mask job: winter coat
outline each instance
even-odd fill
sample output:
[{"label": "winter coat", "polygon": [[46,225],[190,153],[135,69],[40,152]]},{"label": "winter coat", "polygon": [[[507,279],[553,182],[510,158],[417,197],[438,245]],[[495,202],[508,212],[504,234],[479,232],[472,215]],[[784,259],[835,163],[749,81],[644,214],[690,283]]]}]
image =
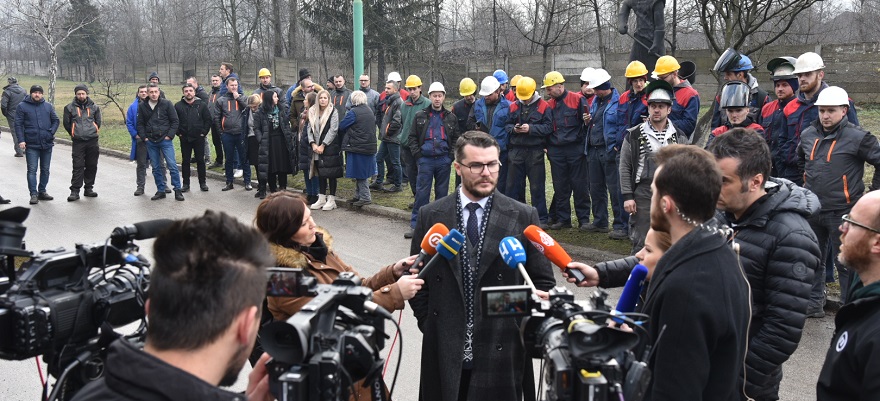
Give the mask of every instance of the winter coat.
[{"label": "winter coat", "polygon": [[[415,160],[418,161],[423,155],[423,147],[428,137],[430,125],[430,113],[433,111],[431,106],[428,107],[416,113],[409,137],[408,145]],[[442,107],[440,114],[442,121],[443,129],[448,149],[448,154],[449,160],[454,160],[454,148],[459,135],[457,131],[457,121],[455,116],[448,110]],[[434,156],[442,156],[440,155],[431,155]]]},{"label": "winter coat", "polygon": [[10,84],[4,87],[3,86],[2,100],[0,100],[0,110],[2,110],[2,114],[10,120],[14,120],[16,116],[17,107],[28,95],[24,88],[17,84]]},{"label": "winter coat", "polygon": [[240,79],[236,73],[232,72],[227,77],[223,79],[219,89],[219,95],[222,96],[226,95],[228,93],[227,82],[228,78],[235,78],[239,83],[238,90],[237,90],[240,95],[244,94],[243,90],[243,86]]},{"label": "winter coat", "polygon": [[[604,139],[605,149],[607,153],[618,152],[622,145],[623,137],[617,138],[620,133],[617,123],[617,109],[619,102],[619,92],[613,87],[601,117],[597,114],[600,101],[594,101],[590,109],[590,114],[594,122],[600,117],[603,119],[602,130],[602,135]],[[588,155],[589,147],[585,144],[584,153]],[[588,131],[592,129],[593,125],[588,126]],[[590,131],[586,135],[591,136]]]},{"label": "winter coat", "polygon": [[309,125],[306,111],[305,116],[300,117],[301,123],[297,124],[302,128],[297,132],[295,133],[298,143],[298,166],[300,170],[309,171],[311,162],[313,158],[313,152],[309,140]]},{"label": "winter coat", "polygon": [[195,96],[201,100],[205,102],[208,102],[210,97],[209,93],[202,86],[198,86],[195,90]]},{"label": "winter coat", "polygon": [[403,103],[398,93],[394,93],[385,100],[386,104],[379,129],[379,139],[384,142],[399,144],[399,140],[398,135],[401,128],[401,106]]},{"label": "winter coat", "polygon": [[626,134],[626,130],[639,125],[645,121],[644,119],[648,114],[648,106],[645,91],[635,93],[630,89],[621,94],[619,98],[619,102],[617,110],[617,125],[620,132],[617,137],[623,138]]},{"label": "winter coat", "polygon": [[488,108],[485,102],[485,98],[481,98],[475,102],[469,117],[468,129],[476,129],[488,133],[495,138],[499,145],[502,154],[506,154],[509,139],[508,132],[505,128],[507,124],[509,116],[510,102],[505,98],[500,98],[495,106],[490,127],[487,115]]},{"label": "winter coat", "polygon": [[565,146],[573,144],[583,146],[586,131],[583,119],[583,114],[589,110],[587,104],[579,94],[565,90],[559,98],[551,98],[548,102],[552,110],[553,126],[553,132],[548,138],[548,145],[557,146]]},{"label": "winter coat", "polygon": [[63,111],[63,125],[66,130],[74,141],[86,141],[98,138],[100,128],[102,124],[102,117],[100,108],[88,97],[85,102],[80,104],[76,99],[65,107]]},{"label": "winter coat", "polygon": [[19,104],[16,111],[15,128],[16,143],[25,142],[28,148],[39,149],[47,149],[54,146],[54,135],[58,128],[60,122],[55,112],[53,105],[44,99],[36,103],[31,97],[28,97]]},{"label": "winter coat", "polygon": [[[804,186],[818,195],[822,208],[822,212],[848,210],[861,198],[865,191],[865,185],[863,181],[865,163],[872,164],[880,172],[880,139],[858,126],[848,122],[848,118],[844,117],[838,125],[830,132],[826,134],[818,119],[803,132],[798,150],[799,165],[804,172]],[[880,174],[875,173],[869,190],[880,189]]]},{"label": "winter coat", "polygon": [[134,100],[127,110],[126,115],[125,123],[131,138],[130,160],[136,160],[136,147],[138,139],[137,122],[137,115],[140,99],[136,96]]},{"label": "winter coat", "polygon": [[163,141],[167,137],[172,140],[178,131],[179,121],[174,105],[168,100],[164,99],[159,99],[154,109],[149,106],[149,98],[138,105],[137,122],[137,131],[139,135],[152,142],[157,143]]},{"label": "winter coat", "polygon": [[[301,85],[294,88],[293,87],[288,91],[287,102],[289,106],[289,115],[291,127],[294,132],[300,131],[299,118],[305,109],[304,103],[306,95],[302,91]],[[324,89],[316,83],[314,84],[314,92],[317,93]]]},{"label": "winter coat", "polygon": [[324,111],[319,114],[319,106],[315,105],[309,109],[309,144],[313,143],[325,146],[323,154],[314,153],[313,158],[315,161],[316,171],[309,172],[314,176],[318,176],[322,178],[341,178],[344,174],[344,163],[341,146],[342,136],[338,134],[339,117],[335,107],[328,106]]},{"label": "winter coat", "polygon": [[339,126],[339,130],[343,133],[342,150],[346,152],[367,155],[375,155],[377,151],[375,115],[366,103],[353,107],[348,111]]},{"label": "winter coat", "polygon": [[[548,102],[535,95],[528,105],[519,100],[511,104],[509,111],[509,117],[505,129],[508,133],[509,137],[509,141],[508,148],[525,148],[542,149],[546,147],[546,140],[553,133],[552,126],[552,111]],[[517,124],[529,124],[529,131],[526,133],[518,133],[514,131]]]},{"label": "winter coat", "polygon": [[[734,230],[735,240],[740,246],[740,260],[750,285],[752,300],[752,316],[749,333],[749,345],[745,363],[746,394],[756,399],[777,399],[779,386],[782,376],[782,364],[797,350],[805,322],[805,316],[815,272],[820,265],[820,251],[816,236],[808,223],[809,217],[820,210],[819,199],[815,194],[785,179],[769,178],[765,185],[768,194],[754,203],[737,222],[731,213],[719,213],[719,218]],[[738,387],[742,388],[742,373]]]},{"label": "winter coat", "polygon": [[688,81],[684,80],[674,87],[674,100],[671,112],[668,117],[679,130],[686,133],[689,141],[692,141],[700,108],[700,100],[699,93],[692,87]]},{"label": "winter coat", "polygon": [[418,96],[420,97],[413,102],[408,96],[404,101],[400,108],[401,118],[401,128],[399,134],[398,133],[399,142],[402,148],[408,148],[408,143],[412,126],[417,112],[431,106],[430,100],[423,96]]},{"label": "winter coat", "polygon": [[469,103],[464,99],[459,99],[458,101],[454,102],[451,108],[452,113],[456,116],[458,123],[459,132],[462,133],[466,132],[468,130],[467,125],[469,116],[473,107],[474,103]]},{"label": "winter coat", "polygon": [[289,108],[284,91],[279,87],[272,84],[265,86],[261,84],[254,90],[253,94],[258,94],[262,95],[263,92],[268,91],[274,91],[278,95],[279,103],[279,108],[283,108],[287,114]]},{"label": "winter coat", "polygon": [[247,121],[242,119],[242,113],[247,108],[245,96],[239,96],[237,100],[231,95],[227,94],[220,97],[215,104],[216,113],[214,115],[214,122],[222,133],[238,134],[247,123]]},{"label": "winter coat", "polygon": [[797,165],[797,142],[789,140],[785,137],[787,124],[783,109],[793,98],[783,101],[777,99],[765,104],[762,110],[761,125],[764,129],[764,135],[771,152],[772,168],[771,176],[787,179],[799,185],[803,185],[803,175]]},{"label": "winter coat", "polygon": [[[644,131],[649,121],[624,131],[627,133],[621,146],[619,166],[620,188],[623,200],[634,200],[634,194],[637,183],[651,184],[657,166],[655,160],[656,153],[650,151],[647,144],[649,139]],[[675,133],[675,139],[667,139],[667,144],[680,143],[686,143],[687,138],[683,132],[677,129],[671,121],[667,120],[668,124],[667,130],[672,129]],[[645,154],[640,153],[643,146],[646,150]],[[637,176],[640,165],[642,169],[641,174]]]},{"label": "winter coat", "polygon": [[[748,104],[749,108],[748,116],[756,123],[762,124],[762,110],[765,105],[770,102],[770,98],[767,92],[759,87],[756,78],[750,74],[747,74],[750,91]],[[715,96],[713,103],[713,111],[711,125],[711,129],[713,130],[724,125],[728,122],[727,116],[725,112],[720,106],[720,93]]]},{"label": "winter coat", "polygon": [[191,104],[182,99],[174,105],[178,116],[179,122],[177,135],[183,140],[191,142],[205,137],[210,131],[213,121],[211,113],[207,104],[199,98],[195,98]]},{"label": "winter coat", "polygon": [[674,244],[659,261],[654,271],[642,311],[651,317],[648,328],[654,348],[647,364],[653,375],[647,398],[653,401],[679,400],[738,401],[743,388],[737,386],[737,378],[742,370],[747,341],[747,329],[750,317],[748,284],[739,265],[735,254],[727,244],[727,239],[701,228],[695,228]]},{"label": "winter coat", "polygon": [[754,130],[763,137],[766,137],[763,127],[759,124],[755,123],[751,117],[747,117],[742,123],[733,126],[729,121],[725,121],[722,125],[713,129],[705,145],[705,149],[708,149],[716,137],[721,135],[733,128],[742,128]]},{"label": "winter coat", "polygon": [[340,116],[345,115],[350,106],[350,98],[352,91],[346,87],[342,89],[337,89],[329,91],[331,98],[331,103],[338,111]]},{"label": "winter coat", "polygon": [[[259,144],[258,155],[257,172],[260,182],[267,182],[268,178],[270,159],[270,152],[274,153],[270,147],[270,137],[273,130],[269,115],[262,107],[254,115],[254,132]],[[290,171],[295,174],[298,166],[298,156],[297,141],[289,126],[289,118],[286,113],[286,108],[279,105],[277,109],[280,127],[279,127],[284,138],[287,151],[288,152]]]}]

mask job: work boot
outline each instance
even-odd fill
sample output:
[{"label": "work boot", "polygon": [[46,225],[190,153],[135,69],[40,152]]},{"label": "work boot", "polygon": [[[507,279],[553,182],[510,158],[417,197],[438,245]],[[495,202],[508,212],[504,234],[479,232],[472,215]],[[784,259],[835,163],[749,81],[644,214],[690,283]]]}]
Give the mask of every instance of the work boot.
[{"label": "work boot", "polygon": [[171,189],[166,187],[166,190],[165,188],[164,193],[168,194],[172,192],[172,190]]},{"label": "work boot", "polygon": [[140,196],[144,194],[145,192],[143,187],[137,187],[136,191],[134,192],[134,196]]},{"label": "work boot", "polygon": [[38,204],[39,203],[39,199],[37,195],[31,195],[30,197],[29,204],[34,205]]},{"label": "work boot", "polygon": [[165,191],[157,191],[155,195],[152,198],[151,196],[151,200],[156,201],[154,200],[164,199],[166,198],[166,194]]},{"label": "work boot", "polygon": [[72,190],[70,194],[67,198],[68,203],[69,202],[76,201],[80,199],[79,191],[77,190]]},{"label": "work boot", "polygon": [[594,222],[593,222],[582,225],[578,228],[582,231],[589,232],[608,233],[609,229],[606,227],[597,226]]},{"label": "work boot", "polygon": [[372,203],[370,200],[359,200],[352,203],[352,206],[357,207],[362,207],[366,205],[368,205]]},{"label": "work boot", "polygon": [[210,191],[209,190],[209,188],[206,183],[200,183],[200,190],[204,192]]},{"label": "work boot", "polygon": [[229,182],[220,190],[224,191],[228,191],[234,189],[233,183]]},{"label": "work boot", "polygon": [[175,196],[175,200],[178,201],[184,201],[185,199],[183,195],[183,193],[181,189],[176,189],[174,190]]},{"label": "work boot", "polygon": [[41,192],[39,193],[38,194],[38,198],[39,200],[50,201],[54,199],[55,198],[51,196],[46,192]]},{"label": "work boot", "polygon": [[85,188],[84,192],[84,196],[89,197],[96,197],[99,195],[91,188]]},{"label": "work boot", "polygon": [[400,192],[402,191],[402,187],[399,185],[394,185],[390,187],[389,187],[386,189],[384,189],[385,192],[394,193]]},{"label": "work boot", "polygon": [[377,181],[376,181],[369,186],[369,189],[376,190],[381,190],[383,189],[383,185],[381,182]]},{"label": "work boot", "polygon": [[326,203],[323,205],[322,210],[325,211],[330,211],[337,208],[337,205],[335,201],[335,196],[333,195],[327,195],[326,199]]},{"label": "work boot", "polygon": [[0,196],[0,204],[7,204],[11,203],[11,200],[3,198],[4,197]]},{"label": "work boot", "polygon": [[253,190],[253,187],[250,182],[246,183],[245,182],[244,188],[246,191],[250,191]]},{"label": "work boot", "polygon": [[609,235],[609,238],[616,240],[625,240],[629,239],[629,237],[625,230],[618,229],[614,229]]},{"label": "work boot", "polygon": [[189,192],[190,188],[190,185],[186,184],[181,187],[180,192]]}]

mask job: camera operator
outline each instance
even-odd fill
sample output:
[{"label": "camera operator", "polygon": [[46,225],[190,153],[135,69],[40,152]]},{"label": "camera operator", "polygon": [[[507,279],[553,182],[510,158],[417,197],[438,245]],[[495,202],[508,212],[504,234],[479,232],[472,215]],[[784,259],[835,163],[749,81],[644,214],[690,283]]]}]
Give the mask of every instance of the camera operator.
[{"label": "camera operator", "polygon": [[[243,396],[216,387],[233,385],[255,342],[260,322],[260,306],[265,296],[265,267],[273,263],[267,243],[259,232],[242,224],[227,214],[207,211],[204,216],[176,222],[156,238],[153,253],[155,257],[146,309],[149,324],[143,350],[124,339],[116,340],[109,348],[105,376],[82,389],[73,400],[241,400]],[[269,400],[268,378],[265,367],[268,355],[263,356],[250,375],[246,394],[249,400]]]}]

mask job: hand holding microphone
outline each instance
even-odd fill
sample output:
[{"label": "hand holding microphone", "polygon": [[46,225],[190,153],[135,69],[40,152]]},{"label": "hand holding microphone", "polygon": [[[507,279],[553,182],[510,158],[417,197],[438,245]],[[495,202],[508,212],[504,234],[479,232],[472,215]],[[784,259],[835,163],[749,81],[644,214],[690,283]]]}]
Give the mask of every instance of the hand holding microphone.
[{"label": "hand holding microphone", "polygon": [[420,245],[421,249],[416,260],[409,265],[418,272],[421,269],[421,265],[428,262],[437,252],[436,247],[442,238],[449,234],[449,229],[442,223],[435,223],[425,235]]},{"label": "hand holding microphone", "polygon": [[404,301],[412,299],[415,295],[421,289],[424,284],[424,280],[413,274],[409,275],[404,275],[397,281],[398,289],[400,290],[402,297]]},{"label": "hand holding microphone", "polygon": [[[537,249],[554,264],[570,277],[574,278],[576,283],[579,285],[587,279],[585,275],[579,269],[570,267],[572,263],[572,259],[565,251],[551,236],[535,225],[530,225],[524,230],[524,234],[531,243]],[[596,281],[598,284],[598,276]]]}]

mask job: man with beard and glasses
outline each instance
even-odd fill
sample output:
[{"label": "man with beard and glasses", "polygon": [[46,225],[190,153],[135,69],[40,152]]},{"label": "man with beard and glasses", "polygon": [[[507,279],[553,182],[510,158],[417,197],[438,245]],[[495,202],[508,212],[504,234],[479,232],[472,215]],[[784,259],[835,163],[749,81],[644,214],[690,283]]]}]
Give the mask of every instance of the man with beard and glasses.
[{"label": "man with beard and glasses", "polygon": [[125,400],[129,399],[198,400],[268,400],[275,398],[269,394],[268,376],[265,365],[270,356],[264,353],[249,375],[246,394],[239,394],[220,389],[234,384],[255,343],[261,318],[261,309],[266,287],[265,268],[274,264],[267,241],[257,230],[238,222],[236,218],[221,212],[207,211],[203,216],[175,222],[155,239],[153,255],[155,260],[151,274],[150,293],[145,308],[149,323],[143,347],[121,337],[109,346],[104,377],[89,384],[76,394],[75,400]]}]

